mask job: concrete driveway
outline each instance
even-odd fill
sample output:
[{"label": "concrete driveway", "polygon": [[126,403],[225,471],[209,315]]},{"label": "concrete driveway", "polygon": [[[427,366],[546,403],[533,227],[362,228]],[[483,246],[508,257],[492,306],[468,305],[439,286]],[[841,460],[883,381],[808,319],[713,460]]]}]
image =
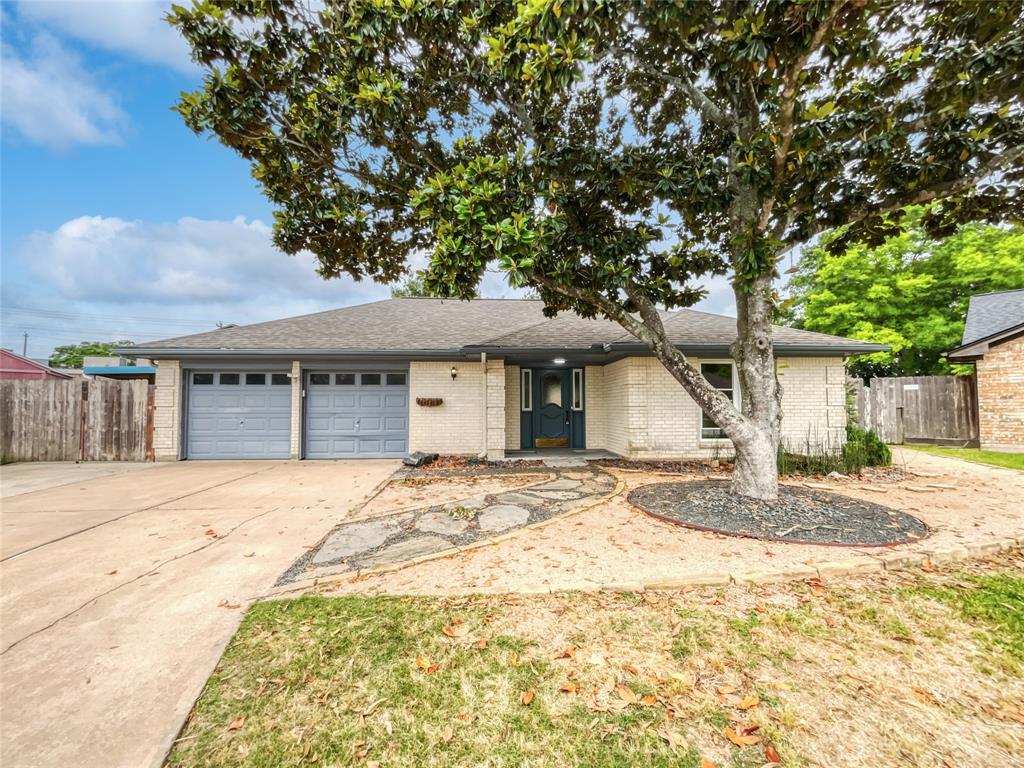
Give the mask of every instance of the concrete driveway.
[{"label": "concrete driveway", "polygon": [[159,765],[250,602],[268,589],[287,566],[396,469],[397,461],[231,462],[120,465],[16,464],[3,468],[0,564],[0,763],[7,768],[34,766],[95,766],[135,768]]}]

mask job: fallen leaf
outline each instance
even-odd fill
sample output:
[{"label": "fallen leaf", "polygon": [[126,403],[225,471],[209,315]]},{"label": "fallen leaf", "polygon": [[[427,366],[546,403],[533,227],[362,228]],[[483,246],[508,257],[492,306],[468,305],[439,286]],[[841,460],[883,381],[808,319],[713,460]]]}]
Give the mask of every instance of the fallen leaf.
[{"label": "fallen leaf", "polygon": [[916,698],[922,703],[930,705],[938,705],[938,702],[934,695],[929,691],[915,686],[912,690]]},{"label": "fallen leaf", "polygon": [[426,659],[422,657],[418,657],[416,660],[416,666],[420,669],[426,669],[430,664]]},{"label": "fallen leaf", "polygon": [[116,575],[118,572],[118,570],[116,569],[107,573],[106,575],[110,576],[111,575]]},{"label": "fallen leaf", "polygon": [[525,706],[529,706],[534,699],[535,695],[533,690],[526,690],[521,695],[521,703]]},{"label": "fallen leaf", "polygon": [[442,740],[445,742],[450,742],[453,737],[454,733],[452,726],[449,724],[444,727],[442,734]]},{"label": "fallen leaf", "polygon": [[750,746],[756,744],[760,741],[760,737],[755,734],[747,732],[743,727],[736,731],[728,727],[724,729],[724,734],[731,742],[740,747]]},{"label": "fallen leaf", "polygon": [[653,706],[657,703],[657,699],[655,695],[651,694],[647,694],[641,698],[641,703],[646,706]]},{"label": "fallen leaf", "polygon": [[700,768],[717,768],[715,764],[710,760],[702,756],[701,759]]},{"label": "fallen leaf", "polygon": [[781,757],[776,749],[771,745],[765,745],[764,752],[765,759],[770,763],[781,763]]},{"label": "fallen leaf", "polygon": [[560,691],[564,693],[576,693],[580,690],[578,684],[574,683],[567,683],[561,686]]},{"label": "fallen leaf", "polygon": [[575,659],[576,650],[575,646],[570,645],[561,654],[560,658],[564,658]]},{"label": "fallen leaf", "polygon": [[637,696],[627,685],[620,685],[615,688],[616,693],[620,699],[628,704],[634,704],[637,700]]},{"label": "fallen leaf", "polygon": [[243,557],[248,558],[254,557],[255,553],[254,551],[243,555]]},{"label": "fallen leaf", "polygon": [[487,639],[479,639],[474,643],[474,647],[480,650],[486,649],[487,645]]},{"label": "fallen leaf", "polygon": [[237,730],[242,728],[245,722],[245,716],[240,716],[232,720],[228,727],[228,730]]},{"label": "fallen leaf", "polygon": [[205,535],[212,536],[216,535],[215,530],[211,528],[205,531]]},{"label": "fallen leaf", "polygon": [[736,686],[728,685],[721,685],[716,688],[718,694],[725,695],[734,693],[738,690]]},{"label": "fallen leaf", "polygon": [[425,674],[430,675],[434,673],[438,670],[439,666],[436,662],[428,666],[425,670]]},{"label": "fallen leaf", "polygon": [[236,609],[240,607],[240,604],[236,603],[231,603],[226,599],[221,601],[218,605],[218,607],[230,609]]},{"label": "fallen leaf", "polygon": [[663,726],[659,731],[658,735],[667,742],[672,750],[675,751],[677,747],[685,744],[685,740],[682,735]]},{"label": "fallen leaf", "polygon": [[749,695],[741,700],[737,705],[738,708],[745,711],[757,706],[760,702],[758,695]]},{"label": "fallen leaf", "polygon": [[453,638],[457,638],[465,636],[469,630],[464,626],[457,625],[455,626],[446,626],[442,628],[442,632],[446,635]]},{"label": "fallen leaf", "polygon": [[635,676],[639,676],[639,672],[635,666],[631,664],[626,664],[622,666],[624,670]]}]

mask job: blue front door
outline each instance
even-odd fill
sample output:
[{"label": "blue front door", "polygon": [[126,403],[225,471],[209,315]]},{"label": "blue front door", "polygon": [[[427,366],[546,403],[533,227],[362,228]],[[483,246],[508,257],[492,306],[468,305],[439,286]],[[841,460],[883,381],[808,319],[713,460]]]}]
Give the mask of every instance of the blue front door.
[{"label": "blue front door", "polygon": [[538,448],[549,447],[566,447],[570,446],[571,428],[570,409],[571,401],[570,369],[542,369],[534,371],[534,446]]}]

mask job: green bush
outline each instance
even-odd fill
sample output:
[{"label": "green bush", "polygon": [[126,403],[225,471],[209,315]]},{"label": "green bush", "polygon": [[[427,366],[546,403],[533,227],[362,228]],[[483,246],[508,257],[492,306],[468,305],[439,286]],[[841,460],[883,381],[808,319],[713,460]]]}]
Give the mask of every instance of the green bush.
[{"label": "green bush", "polygon": [[826,475],[833,471],[845,474],[856,474],[867,466],[888,466],[891,462],[891,451],[873,432],[867,432],[851,424],[847,429],[847,442],[841,447],[823,447],[820,441],[809,435],[802,452],[790,452],[780,446],[777,460],[779,474]]},{"label": "green bush", "polygon": [[857,451],[862,453],[863,466],[890,466],[892,459],[891,452],[887,445],[872,431],[866,431],[852,423],[847,425],[847,442],[843,452]]}]

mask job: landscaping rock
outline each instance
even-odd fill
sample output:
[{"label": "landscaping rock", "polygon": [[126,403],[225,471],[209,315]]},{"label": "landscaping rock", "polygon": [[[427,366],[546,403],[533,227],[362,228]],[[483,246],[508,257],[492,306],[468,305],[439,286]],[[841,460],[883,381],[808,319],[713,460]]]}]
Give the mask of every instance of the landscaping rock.
[{"label": "landscaping rock", "polygon": [[576,492],[561,490],[554,490],[550,491],[542,490],[536,490],[532,489],[527,492],[543,499],[558,500],[565,500],[578,498],[580,494]]},{"label": "landscaping rock", "polygon": [[438,458],[438,454],[434,453],[427,453],[416,451],[403,459],[403,464],[407,466],[417,467],[434,462]]},{"label": "landscaping rock", "polygon": [[416,529],[425,532],[451,536],[461,534],[469,525],[469,521],[453,518],[446,512],[429,512],[420,516],[415,525]]},{"label": "landscaping rock", "polygon": [[525,524],[529,518],[529,511],[525,508],[513,505],[504,504],[490,507],[483,511],[478,518],[478,524],[481,531],[487,531],[491,532],[502,531]]},{"label": "landscaping rock", "polygon": [[577,480],[566,478],[560,478],[537,486],[533,486],[531,490],[538,491],[538,490],[551,491],[561,491],[577,489],[581,486],[581,480]]}]

